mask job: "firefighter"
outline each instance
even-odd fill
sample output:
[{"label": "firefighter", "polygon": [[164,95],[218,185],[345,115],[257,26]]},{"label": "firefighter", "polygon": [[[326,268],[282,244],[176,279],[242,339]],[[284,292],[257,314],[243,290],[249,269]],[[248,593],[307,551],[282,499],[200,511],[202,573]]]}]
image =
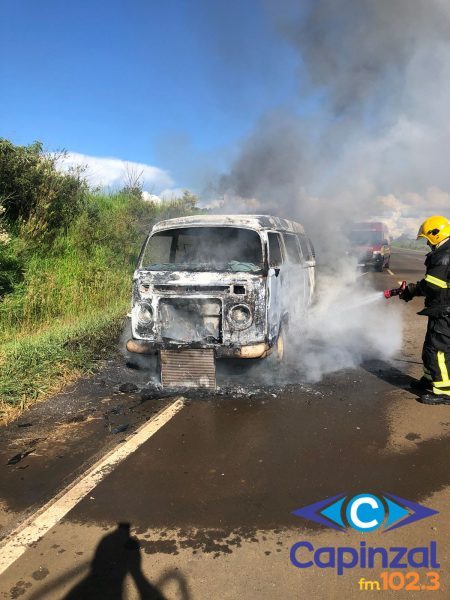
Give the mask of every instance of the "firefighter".
[{"label": "firefighter", "polygon": [[411,282],[400,295],[401,299],[407,302],[416,296],[425,296],[425,308],[417,314],[428,316],[428,326],[423,349],[422,357],[424,368],[424,374],[422,378],[412,384],[413,388],[424,391],[420,401],[426,404],[450,404],[450,253],[450,221],[442,216],[433,216],[424,221],[419,230],[417,238],[425,238],[431,251],[427,256],[425,261],[426,271],[425,277],[415,284]]}]

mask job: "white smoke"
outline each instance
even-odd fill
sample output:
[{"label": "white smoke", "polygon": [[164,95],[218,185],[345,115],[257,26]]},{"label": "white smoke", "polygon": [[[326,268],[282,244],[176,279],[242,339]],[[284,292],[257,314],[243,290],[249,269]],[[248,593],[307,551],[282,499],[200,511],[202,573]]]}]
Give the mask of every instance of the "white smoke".
[{"label": "white smoke", "polygon": [[[269,213],[302,221],[316,244],[320,263],[327,265],[330,274],[321,277],[316,306],[312,309],[304,329],[299,325],[294,329],[293,340],[297,365],[310,380],[318,380],[326,373],[357,365],[369,358],[388,358],[400,348],[402,339],[401,304],[387,302],[370,287],[370,276],[361,281],[353,264],[335,261],[347,251],[344,234],[354,221],[379,220],[387,223],[393,238],[405,233],[414,238],[421,222],[432,214],[450,215],[450,171],[448,164],[450,143],[450,3],[438,0],[312,0],[302,3],[291,0],[265,2],[276,28],[299,54],[299,97],[316,106],[306,117],[301,111],[276,109],[262,116],[254,129],[241,143],[236,160],[220,180],[219,189],[224,201],[220,210]],[[386,287],[395,283],[386,277]]]},{"label": "white smoke", "polygon": [[344,369],[356,367],[366,360],[380,359],[389,360],[400,350],[402,342],[402,329],[401,308],[399,303],[389,302],[384,298],[383,293],[372,289],[367,278],[358,274],[353,263],[340,266],[336,272],[324,275],[319,280],[316,303],[310,310],[304,325],[303,335],[299,335],[295,326],[289,336],[290,350],[288,363],[297,365],[301,370],[301,377],[312,383],[321,380],[324,375]]}]

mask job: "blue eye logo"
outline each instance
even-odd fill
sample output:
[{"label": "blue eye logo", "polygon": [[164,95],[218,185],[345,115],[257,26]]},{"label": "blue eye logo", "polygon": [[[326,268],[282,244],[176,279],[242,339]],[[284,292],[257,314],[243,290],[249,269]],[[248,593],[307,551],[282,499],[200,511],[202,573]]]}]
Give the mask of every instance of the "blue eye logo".
[{"label": "blue eye logo", "polygon": [[349,528],[361,532],[371,532],[383,528],[384,532],[391,531],[439,513],[434,510],[413,502],[388,493],[379,496],[367,493],[362,493],[354,496],[348,496],[341,494],[315,503],[300,509],[293,511],[294,515],[310,520],[340,531],[344,531]]}]

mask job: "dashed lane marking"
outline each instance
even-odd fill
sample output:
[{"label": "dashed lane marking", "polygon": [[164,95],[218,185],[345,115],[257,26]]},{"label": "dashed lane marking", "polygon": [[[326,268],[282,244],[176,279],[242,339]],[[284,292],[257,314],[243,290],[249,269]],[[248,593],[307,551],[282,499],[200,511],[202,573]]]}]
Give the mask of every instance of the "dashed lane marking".
[{"label": "dashed lane marking", "polygon": [[395,276],[395,275],[392,271],[391,269],[387,269],[388,273],[393,276]]},{"label": "dashed lane marking", "polygon": [[125,459],[138,449],[145,442],[174,417],[184,407],[184,399],[180,397],[136,431],[130,438],[103,457],[89,469],[55,497],[31,516],[15,530],[8,535],[0,546],[0,575],[11,565],[22,556],[31,545],[39,540]]}]

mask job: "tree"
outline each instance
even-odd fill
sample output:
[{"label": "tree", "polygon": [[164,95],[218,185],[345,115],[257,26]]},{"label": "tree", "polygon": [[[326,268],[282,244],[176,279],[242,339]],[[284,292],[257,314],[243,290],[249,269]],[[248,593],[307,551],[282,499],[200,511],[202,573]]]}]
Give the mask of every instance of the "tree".
[{"label": "tree", "polygon": [[12,230],[23,228],[26,235],[32,238],[52,237],[52,233],[67,226],[82,211],[88,187],[82,175],[84,169],[76,168],[64,172],[58,168],[58,164],[65,155],[64,152],[53,154],[44,153],[41,142],[36,142],[28,146],[18,146],[7,140],[0,138],[0,203],[4,208],[4,218]]}]

